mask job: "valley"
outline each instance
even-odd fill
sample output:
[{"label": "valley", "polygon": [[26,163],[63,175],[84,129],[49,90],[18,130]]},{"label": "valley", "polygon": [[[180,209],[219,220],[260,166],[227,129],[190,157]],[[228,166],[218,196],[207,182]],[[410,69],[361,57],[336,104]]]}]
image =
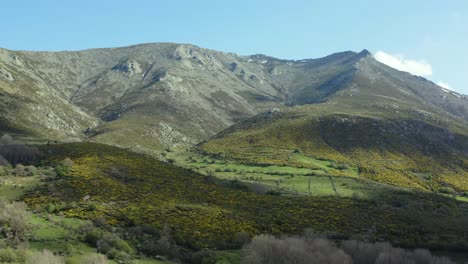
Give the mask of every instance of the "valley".
[{"label": "valley", "polygon": [[[443,88],[423,78],[399,71],[377,61],[369,51],[336,53],[319,59],[285,60],[262,55],[243,56],[206,49],[187,44],[154,43],[117,48],[64,52],[39,52],[0,50],[0,193],[4,216],[0,216],[1,229],[0,262],[22,263],[36,254],[72,263],[166,263],[247,263],[249,251],[259,243],[314,245],[318,238],[327,248],[322,251],[358,261],[358,247],[386,251],[409,258],[445,256],[461,263],[466,260],[468,216],[468,97]],[[445,259],[433,263],[454,263]]]}]

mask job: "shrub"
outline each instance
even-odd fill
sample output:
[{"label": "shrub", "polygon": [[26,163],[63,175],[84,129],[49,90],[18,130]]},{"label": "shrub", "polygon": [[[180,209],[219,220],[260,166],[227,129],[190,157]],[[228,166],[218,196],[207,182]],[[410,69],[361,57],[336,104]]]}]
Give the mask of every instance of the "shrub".
[{"label": "shrub", "polygon": [[455,190],[453,188],[449,187],[441,187],[439,190],[440,193],[449,194],[454,194],[455,192]]},{"label": "shrub", "polygon": [[[103,233],[100,229],[92,227],[86,232],[86,233],[84,237],[84,241],[88,243],[93,246],[96,246],[98,241],[103,237]],[[88,226],[83,226],[83,228],[88,228]],[[82,227],[78,228],[81,229],[81,228]]]},{"label": "shrub", "polygon": [[65,159],[55,166],[54,170],[57,176],[62,177],[68,174],[74,164],[74,162],[69,158],[67,158]]},{"label": "shrub", "polygon": [[252,191],[256,193],[257,194],[266,194],[268,192],[268,188],[264,185],[259,183],[252,183],[250,186]]},{"label": "shrub", "polygon": [[296,237],[291,237],[277,238],[267,235],[262,235],[253,238],[252,242],[243,248],[243,256],[242,263],[247,264],[267,263],[272,264],[301,263],[320,263],[341,264],[352,263],[352,259],[341,250],[337,248],[335,244],[323,238],[307,239]]},{"label": "shrub", "polygon": [[31,220],[31,214],[27,210],[26,204],[22,202],[13,202],[11,203],[3,197],[0,197],[0,234],[12,244],[16,245],[20,242],[27,241],[27,240],[31,234],[32,229]]},{"label": "shrub", "polygon": [[30,165],[25,167],[25,175],[23,176],[33,176],[37,175],[37,169],[34,165]]},{"label": "shrub", "polygon": [[196,264],[200,264],[211,263],[211,261],[210,260],[214,258],[215,254],[213,251],[205,249],[203,249],[192,254],[191,259],[191,263]]},{"label": "shrub", "polygon": [[24,251],[22,250],[17,250],[10,248],[3,248],[5,249],[0,249],[0,263],[24,263],[26,260],[26,256]]},{"label": "shrub", "polygon": [[56,206],[54,204],[50,203],[48,203],[45,208],[46,212],[49,213],[54,213],[56,210]]},{"label": "shrub", "polygon": [[106,256],[101,254],[95,253],[90,253],[85,255],[80,258],[80,263],[93,264],[105,264],[109,263],[109,262]]},{"label": "shrub", "polygon": [[20,163],[19,164],[18,163],[14,169],[14,175],[19,177],[21,176],[25,176],[25,166]]},{"label": "shrub", "polygon": [[234,246],[238,248],[239,248],[251,241],[251,236],[247,233],[243,231],[239,232],[238,232],[234,235],[233,242]]},{"label": "shrub", "polygon": [[5,166],[9,165],[9,163],[1,154],[0,156],[0,166]]},{"label": "shrub", "polygon": [[43,252],[32,252],[28,258],[27,259],[26,264],[61,264],[65,263],[63,258],[55,255],[49,251],[45,250],[41,251]]},{"label": "shrub", "polygon": [[[119,259],[123,258],[125,254],[129,256],[134,253],[134,251],[128,244],[128,243],[123,240],[116,235],[114,234],[105,234],[102,238],[97,241],[96,245],[99,252],[107,255],[111,258],[115,259]],[[125,258],[127,258],[126,255]]]},{"label": "shrub", "polygon": [[8,175],[11,168],[8,168],[11,166],[9,165],[5,166],[0,166],[0,176],[4,176]]}]

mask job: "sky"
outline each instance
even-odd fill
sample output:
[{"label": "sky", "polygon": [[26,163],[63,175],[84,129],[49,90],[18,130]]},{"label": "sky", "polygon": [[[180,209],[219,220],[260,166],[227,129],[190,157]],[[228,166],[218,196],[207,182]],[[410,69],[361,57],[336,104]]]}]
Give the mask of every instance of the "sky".
[{"label": "sky", "polygon": [[286,0],[282,1],[268,0],[238,0],[234,1],[212,0],[125,0],[82,0],[78,1],[48,0],[17,0],[0,2],[0,47],[15,50],[42,50],[53,51],[111,47],[153,42],[167,42],[188,43],[207,48],[244,55],[263,54],[285,59],[315,58],[346,50],[360,51],[364,49],[370,50],[378,60],[391,66],[426,78],[445,87],[468,95],[468,0],[398,0],[386,1],[364,0],[343,1]]}]

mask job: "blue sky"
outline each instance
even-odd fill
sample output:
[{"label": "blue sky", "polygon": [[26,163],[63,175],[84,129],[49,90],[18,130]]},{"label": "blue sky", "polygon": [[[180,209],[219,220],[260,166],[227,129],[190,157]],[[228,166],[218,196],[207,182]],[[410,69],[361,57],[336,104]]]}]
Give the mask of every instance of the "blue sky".
[{"label": "blue sky", "polygon": [[456,91],[468,94],[468,5],[468,1],[454,0],[373,1],[369,0],[337,1],[290,0],[280,1],[247,0],[225,1],[218,0],[176,1],[143,0],[109,1],[101,0],[59,1],[48,0],[34,1],[16,0],[2,2],[0,20],[0,47],[17,50],[76,50],[101,47],[112,47],[151,42],[174,42],[195,44],[203,47],[245,55],[261,53],[281,58],[294,59],[321,57],[339,51],[368,49],[381,59],[394,65],[423,76],[435,82],[443,82]]}]

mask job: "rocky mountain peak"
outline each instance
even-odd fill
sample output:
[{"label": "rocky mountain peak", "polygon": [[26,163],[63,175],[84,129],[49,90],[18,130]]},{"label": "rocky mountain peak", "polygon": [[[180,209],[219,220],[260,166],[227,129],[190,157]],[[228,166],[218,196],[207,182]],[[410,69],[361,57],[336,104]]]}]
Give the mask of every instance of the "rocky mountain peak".
[{"label": "rocky mountain peak", "polygon": [[362,51],[358,53],[358,56],[362,58],[373,58],[373,56],[371,52],[366,49],[363,49]]}]

